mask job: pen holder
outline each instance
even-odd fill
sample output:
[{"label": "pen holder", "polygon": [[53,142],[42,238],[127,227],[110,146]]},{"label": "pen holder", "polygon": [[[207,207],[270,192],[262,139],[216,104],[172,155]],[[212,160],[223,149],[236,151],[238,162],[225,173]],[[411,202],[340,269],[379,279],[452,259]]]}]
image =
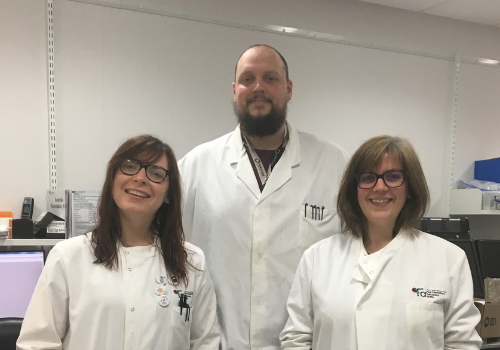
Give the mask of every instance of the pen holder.
[{"label": "pen holder", "polygon": [[13,220],[12,221],[12,238],[15,239],[33,239],[33,221],[29,219],[15,219]]}]

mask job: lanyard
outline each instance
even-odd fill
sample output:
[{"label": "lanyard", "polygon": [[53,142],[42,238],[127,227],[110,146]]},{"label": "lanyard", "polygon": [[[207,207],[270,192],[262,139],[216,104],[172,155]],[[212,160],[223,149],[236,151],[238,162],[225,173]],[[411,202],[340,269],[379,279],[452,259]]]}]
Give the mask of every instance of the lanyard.
[{"label": "lanyard", "polygon": [[264,167],[260,158],[254,149],[250,144],[242,131],[241,135],[247,149],[250,153],[250,158],[254,163],[263,188],[266,184],[268,179],[274,166],[278,162],[278,157],[285,149],[284,145],[288,140],[288,130],[285,124],[285,129],[283,137],[283,141],[281,145],[274,151],[274,155],[271,161],[267,170]]}]

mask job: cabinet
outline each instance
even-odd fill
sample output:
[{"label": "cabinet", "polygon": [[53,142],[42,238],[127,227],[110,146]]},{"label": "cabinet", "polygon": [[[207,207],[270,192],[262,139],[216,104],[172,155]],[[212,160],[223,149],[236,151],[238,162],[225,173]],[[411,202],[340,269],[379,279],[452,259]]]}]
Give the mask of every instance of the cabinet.
[{"label": "cabinet", "polygon": [[19,246],[27,247],[28,246],[53,246],[57,243],[61,241],[61,239],[0,239],[0,247]]},{"label": "cabinet", "polygon": [[500,210],[482,210],[482,192],[478,189],[452,189],[450,193],[450,217],[468,217],[470,225],[470,234],[472,239],[493,239],[500,240]]}]

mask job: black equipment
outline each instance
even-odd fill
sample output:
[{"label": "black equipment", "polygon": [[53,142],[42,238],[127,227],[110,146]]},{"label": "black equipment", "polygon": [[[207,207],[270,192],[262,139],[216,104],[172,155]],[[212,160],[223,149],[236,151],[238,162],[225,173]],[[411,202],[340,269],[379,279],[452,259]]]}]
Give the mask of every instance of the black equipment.
[{"label": "black equipment", "polygon": [[472,276],[474,289],[474,298],[479,298],[484,299],[485,295],[484,286],[484,278],[480,267],[479,260],[474,241],[470,239],[449,239],[448,241],[456,245],[465,251],[470,268]]},{"label": "black equipment", "polygon": [[489,240],[479,239],[475,241],[477,249],[479,256],[480,265],[482,272],[484,278],[500,278],[500,240]]},{"label": "black equipment", "polygon": [[466,216],[462,218],[421,218],[421,226],[420,230],[440,237],[448,240],[451,239],[470,239],[469,231],[470,232],[469,220]]}]

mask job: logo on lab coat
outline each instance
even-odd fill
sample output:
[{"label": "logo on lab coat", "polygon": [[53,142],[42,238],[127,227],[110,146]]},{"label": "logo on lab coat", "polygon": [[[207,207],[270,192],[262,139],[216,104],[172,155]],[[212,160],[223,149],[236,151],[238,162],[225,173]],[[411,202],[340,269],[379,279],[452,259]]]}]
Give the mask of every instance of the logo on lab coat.
[{"label": "logo on lab coat", "polygon": [[415,287],[411,290],[417,295],[415,296],[426,298],[431,298],[433,299],[442,296],[446,295],[446,291],[429,289],[421,288],[415,288]]}]

